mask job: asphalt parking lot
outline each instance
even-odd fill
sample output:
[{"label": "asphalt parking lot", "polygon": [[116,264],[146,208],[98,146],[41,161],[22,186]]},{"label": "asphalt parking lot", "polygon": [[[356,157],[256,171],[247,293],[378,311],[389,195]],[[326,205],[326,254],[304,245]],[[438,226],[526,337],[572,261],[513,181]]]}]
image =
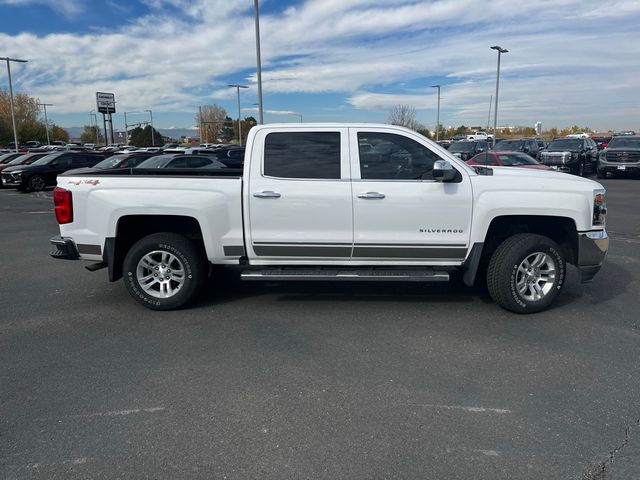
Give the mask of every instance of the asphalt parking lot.
[{"label": "asphalt parking lot", "polygon": [[0,478],[17,479],[337,478],[506,479],[640,479],[640,353],[640,179],[607,179],[611,250],[605,265],[592,284],[580,285],[573,268],[559,303],[552,310],[531,316],[518,316],[497,308],[483,292],[457,283],[438,286],[383,284],[242,284],[233,272],[222,273],[209,284],[209,295],[187,311],[152,312],[132,301],[121,282],[108,283],[105,271],[90,273],[78,262],[55,261],[48,256],[50,237],[58,233],[49,192],[23,195],[11,190],[0,190],[2,256],[0,275]]}]

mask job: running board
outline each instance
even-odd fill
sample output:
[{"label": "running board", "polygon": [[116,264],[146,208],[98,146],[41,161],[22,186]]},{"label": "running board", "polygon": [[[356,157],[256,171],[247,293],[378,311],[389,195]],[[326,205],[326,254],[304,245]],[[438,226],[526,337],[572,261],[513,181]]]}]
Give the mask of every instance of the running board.
[{"label": "running board", "polygon": [[284,281],[379,281],[426,282],[445,282],[449,280],[449,273],[445,271],[437,271],[431,268],[409,269],[384,269],[380,268],[362,269],[304,268],[288,267],[284,268],[270,268],[241,272],[241,279],[248,281],[263,281],[267,280]]}]

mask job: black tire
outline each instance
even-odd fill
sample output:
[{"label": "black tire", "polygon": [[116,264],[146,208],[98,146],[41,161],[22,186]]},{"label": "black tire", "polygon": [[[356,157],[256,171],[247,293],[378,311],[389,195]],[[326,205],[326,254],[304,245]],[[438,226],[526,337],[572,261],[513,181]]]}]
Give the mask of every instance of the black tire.
[{"label": "black tire", "polygon": [[585,166],[583,161],[580,161],[576,166],[573,173],[578,176],[583,177],[585,172]]},{"label": "black tire", "polygon": [[[491,257],[487,271],[487,287],[492,298],[498,305],[507,310],[517,313],[533,313],[541,311],[549,307],[561,292],[566,279],[566,263],[557,244],[553,240],[541,235],[524,233],[508,237],[496,250]],[[524,264],[530,259],[536,259],[540,253],[549,262],[539,265],[537,272],[531,262]],[[545,293],[539,299],[531,298],[536,296],[534,284]],[[522,266],[531,264],[533,272]],[[554,274],[550,281],[549,278],[552,266]],[[547,274],[547,278],[541,277]],[[532,281],[528,282],[529,277]]]},{"label": "black tire", "polygon": [[[141,304],[153,310],[171,310],[183,307],[196,298],[206,281],[208,270],[208,263],[202,247],[183,236],[172,233],[164,232],[150,235],[141,239],[132,246],[126,255],[123,266],[124,282],[129,293]],[[140,284],[146,277],[149,281],[144,285]]]},{"label": "black tire", "polygon": [[598,179],[603,179],[607,178],[607,172],[599,169],[596,169],[596,175]]},{"label": "black tire", "polygon": [[46,179],[41,175],[34,175],[28,178],[27,185],[27,189],[31,191],[41,191],[45,189],[46,185]]}]

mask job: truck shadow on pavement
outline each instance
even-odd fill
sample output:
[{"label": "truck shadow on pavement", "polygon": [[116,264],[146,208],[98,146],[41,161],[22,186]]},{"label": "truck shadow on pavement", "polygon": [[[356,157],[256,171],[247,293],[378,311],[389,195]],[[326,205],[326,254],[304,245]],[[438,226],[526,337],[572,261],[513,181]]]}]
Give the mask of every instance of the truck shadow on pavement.
[{"label": "truck shadow on pavement", "polygon": [[[227,269],[215,269],[205,288],[205,292],[193,306],[195,308],[229,303],[244,299],[269,295],[274,297],[275,302],[390,302],[440,304],[446,303],[457,304],[467,304],[475,302],[482,304],[494,304],[482,280],[472,287],[465,286],[458,275],[452,276],[451,282],[439,283],[386,282],[325,282],[319,281],[297,282],[248,282],[240,280],[239,270]],[[584,299],[593,305],[609,302],[625,292],[634,278],[625,266],[611,261],[605,263],[601,272],[591,284],[581,284],[577,270],[572,267],[568,268],[567,280],[565,290],[556,303],[555,308],[571,305]]]}]

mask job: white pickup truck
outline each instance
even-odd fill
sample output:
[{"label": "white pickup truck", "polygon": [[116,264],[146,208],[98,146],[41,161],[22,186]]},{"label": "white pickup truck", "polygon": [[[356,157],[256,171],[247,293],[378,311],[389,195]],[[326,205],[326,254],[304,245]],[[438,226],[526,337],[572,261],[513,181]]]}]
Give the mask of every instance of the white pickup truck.
[{"label": "white pickup truck", "polygon": [[197,295],[214,265],[243,265],[241,277],[246,280],[444,281],[459,271],[465,284],[471,286],[479,275],[485,276],[489,293],[500,306],[517,313],[537,312],[549,306],[561,291],[566,279],[566,263],[577,266],[583,283],[591,280],[600,268],[610,243],[605,228],[605,191],[599,183],[558,172],[498,167],[471,167],[416,132],[396,126],[375,124],[273,124],[253,127],[248,136],[244,169],[115,169],[60,175],[53,197],[61,235],[52,239],[54,258],[92,260],[89,271],[107,267],[111,282],[123,277],[127,289],[138,302],[154,310],[181,308]]}]

